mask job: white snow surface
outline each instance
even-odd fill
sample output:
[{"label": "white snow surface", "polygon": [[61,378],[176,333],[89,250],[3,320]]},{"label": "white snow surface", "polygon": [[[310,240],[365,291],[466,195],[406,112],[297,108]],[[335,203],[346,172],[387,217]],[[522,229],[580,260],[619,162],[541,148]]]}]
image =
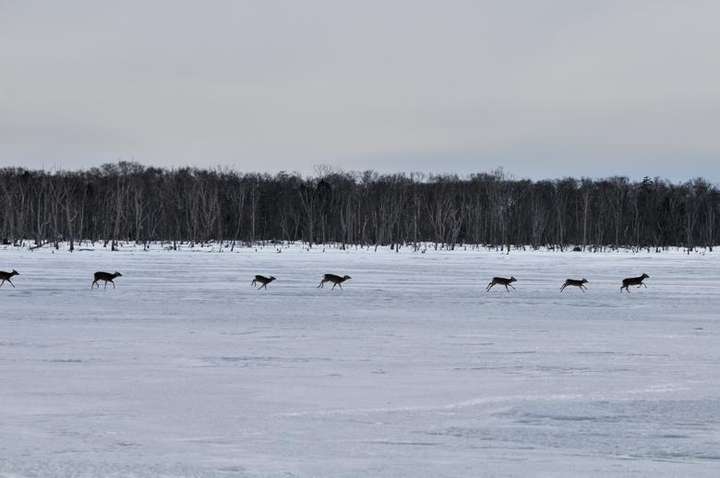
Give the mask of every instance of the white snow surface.
[{"label": "white snow surface", "polygon": [[[291,246],[278,253],[273,246],[219,251],[199,247],[173,251],[127,247],[115,253],[98,246],[96,250],[0,249],[0,269],[21,271],[13,287],[0,287],[0,476],[5,477],[278,477],[677,476],[720,477],[720,253],[595,253],[467,250],[419,252]],[[116,288],[89,289],[95,270],[121,271]],[[316,288],[323,272],[352,275],[343,289]],[[515,291],[483,290],[494,275],[516,276]],[[648,273],[647,287],[620,293],[621,278]],[[255,290],[248,285],[256,272],[278,277],[266,290]],[[558,288],[567,277],[588,278],[589,292]]]}]

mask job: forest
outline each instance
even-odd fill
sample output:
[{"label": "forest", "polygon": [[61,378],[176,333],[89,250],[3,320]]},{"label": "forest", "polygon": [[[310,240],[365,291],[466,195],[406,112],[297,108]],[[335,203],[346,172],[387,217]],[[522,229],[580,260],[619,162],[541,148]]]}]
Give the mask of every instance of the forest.
[{"label": "forest", "polygon": [[35,247],[67,241],[72,251],[79,240],[100,241],[114,249],[119,241],[189,243],[215,242],[232,247],[270,241],[304,241],[307,245],[322,244],[405,247],[440,247],[452,249],[463,244],[503,248],[522,247],[580,248],[584,249],[685,247],[689,250],[714,247],[720,237],[720,192],[714,184],[700,178],[681,183],[647,177],[637,182],[624,177],[541,180],[535,181],[508,177],[500,170],[472,175],[382,174],[375,172],[340,172],[325,168],[311,177],[285,172],[274,174],[243,173],[229,169],[157,168],[130,162],[120,162],[86,170],[52,172],[19,168],[0,168],[0,192],[4,200],[0,209],[0,239],[6,244],[17,244],[28,239]]}]

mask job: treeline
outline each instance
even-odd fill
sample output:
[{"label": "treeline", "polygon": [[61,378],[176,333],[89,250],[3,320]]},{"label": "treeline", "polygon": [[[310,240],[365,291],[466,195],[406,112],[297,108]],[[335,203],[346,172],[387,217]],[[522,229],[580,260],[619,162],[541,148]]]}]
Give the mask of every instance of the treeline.
[{"label": "treeline", "polygon": [[269,240],[371,245],[410,245],[428,242],[452,249],[461,243],[505,247],[525,245],[565,248],[569,245],[594,248],[616,247],[659,248],[670,246],[713,247],[720,237],[720,193],[715,186],[700,178],[679,185],[664,180],[646,178],[637,183],[621,176],[598,180],[569,178],[543,181],[518,180],[505,177],[501,171],[468,176],[327,172],[308,179],[297,174],[244,174],[236,171],[187,168],[167,170],[123,162],[82,171],[49,172],[14,168],[0,169],[0,190],[3,200],[0,209],[0,239],[9,244],[32,238],[36,246],[68,240],[72,249],[78,239],[103,241],[114,246],[116,241],[187,241],[195,243],[214,241],[231,245]]}]

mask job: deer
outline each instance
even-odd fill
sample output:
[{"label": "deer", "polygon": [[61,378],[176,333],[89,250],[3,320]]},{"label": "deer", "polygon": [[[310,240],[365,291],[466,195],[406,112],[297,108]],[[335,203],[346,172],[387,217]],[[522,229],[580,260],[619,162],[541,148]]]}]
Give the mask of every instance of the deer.
[{"label": "deer", "polygon": [[99,281],[105,281],[105,289],[108,282],[112,283],[114,289],[116,287],[114,281],[115,278],[123,276],[120,272],[110,273],[106,272],[99,271],[94,273],[94,279],[91,285],[91,290],[96,284],[99,289]]},{"label": "deer", "polygon": [[508,286],[512,287],[515,290],[514,286],[512,286],[512,283],[518,280],[512,276],[510,278],[494,277],[487,287],[486,292],[490,291],[491,288],[497,284],[504,285],[507,291],[509,292]]},{"label": "deer", "polygon": [[11,284],[14,289],[15,287],[11,279],[11,278],[19,274],[20,273],[13,269],[11,272],[1,271],[0,272],[0,280],[3,282],[0,282],[0,288],[6,281]]},{"label": "deer", "polygon": [[347,275],[341,276],[343,277],[333,274],[324,274],[323,278],[317,288],[323,288],[326,282],[332,282],[333,286],[331,290],[338,286],[342,289],[342,283],[352,278]]},{"label": "deer", "polygon": [[629,294],[630,292],[628,287],[635,284],[638,288],[642,286],[648,287],[643,283],[644,279],[651,277],[644,272],[641,276],[628,278],[623,279],[621,288],[620,289],[621,293],[624,288]]},{"label": "deer", "polygon": [[267,289],[267,285],[276,279],[274,276],[266,277],[262,275],[255,275],[255,277],[252,281],[250,285],[257,288],[257,283],[261,284],[262,285],[258,288],[260,289],[264,289],[263,288]]},{"label": "deer", "polygon": [[568,286],[572,286],[580,288],[583,292],[584,293],[587,288],[586,288],[584,284],[588,283],[587,279],[584,278],[579,280],[577,279],[570,279],[568,278],[563,284],[560,289],[560,293],[561,292]]}]

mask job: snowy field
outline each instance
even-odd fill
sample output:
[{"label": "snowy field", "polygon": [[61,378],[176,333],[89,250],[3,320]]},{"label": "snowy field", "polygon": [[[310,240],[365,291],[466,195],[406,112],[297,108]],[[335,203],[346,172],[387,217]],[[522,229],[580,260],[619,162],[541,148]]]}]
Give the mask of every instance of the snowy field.
[{"label": "snowy field", "polygon": [[[664,476],[720,477],[720,254],[619,253],[432,251],[426,253],[288,248],[279,254],[270,247],[219,253],[200,250],[54,251],[50,250],[0,249],[0,269],[20,271],[15,290],[6,284],[0,290],[3,314],[0,324],[0,477],[259,477]],[[117,289],[89,289],[94,270],[118,270]],[[352,275],[344,290],[315,289],[324,272]],[[517,278],[516,291],[483,291],[492,275],[512,275]],[[620,278],[648,273],[647,287],[620,294]],[[272,274],[279,279],[265,292],[248,287],[254,273]],[[589,291],[558,290],[565,277],[587,277]]]}]

